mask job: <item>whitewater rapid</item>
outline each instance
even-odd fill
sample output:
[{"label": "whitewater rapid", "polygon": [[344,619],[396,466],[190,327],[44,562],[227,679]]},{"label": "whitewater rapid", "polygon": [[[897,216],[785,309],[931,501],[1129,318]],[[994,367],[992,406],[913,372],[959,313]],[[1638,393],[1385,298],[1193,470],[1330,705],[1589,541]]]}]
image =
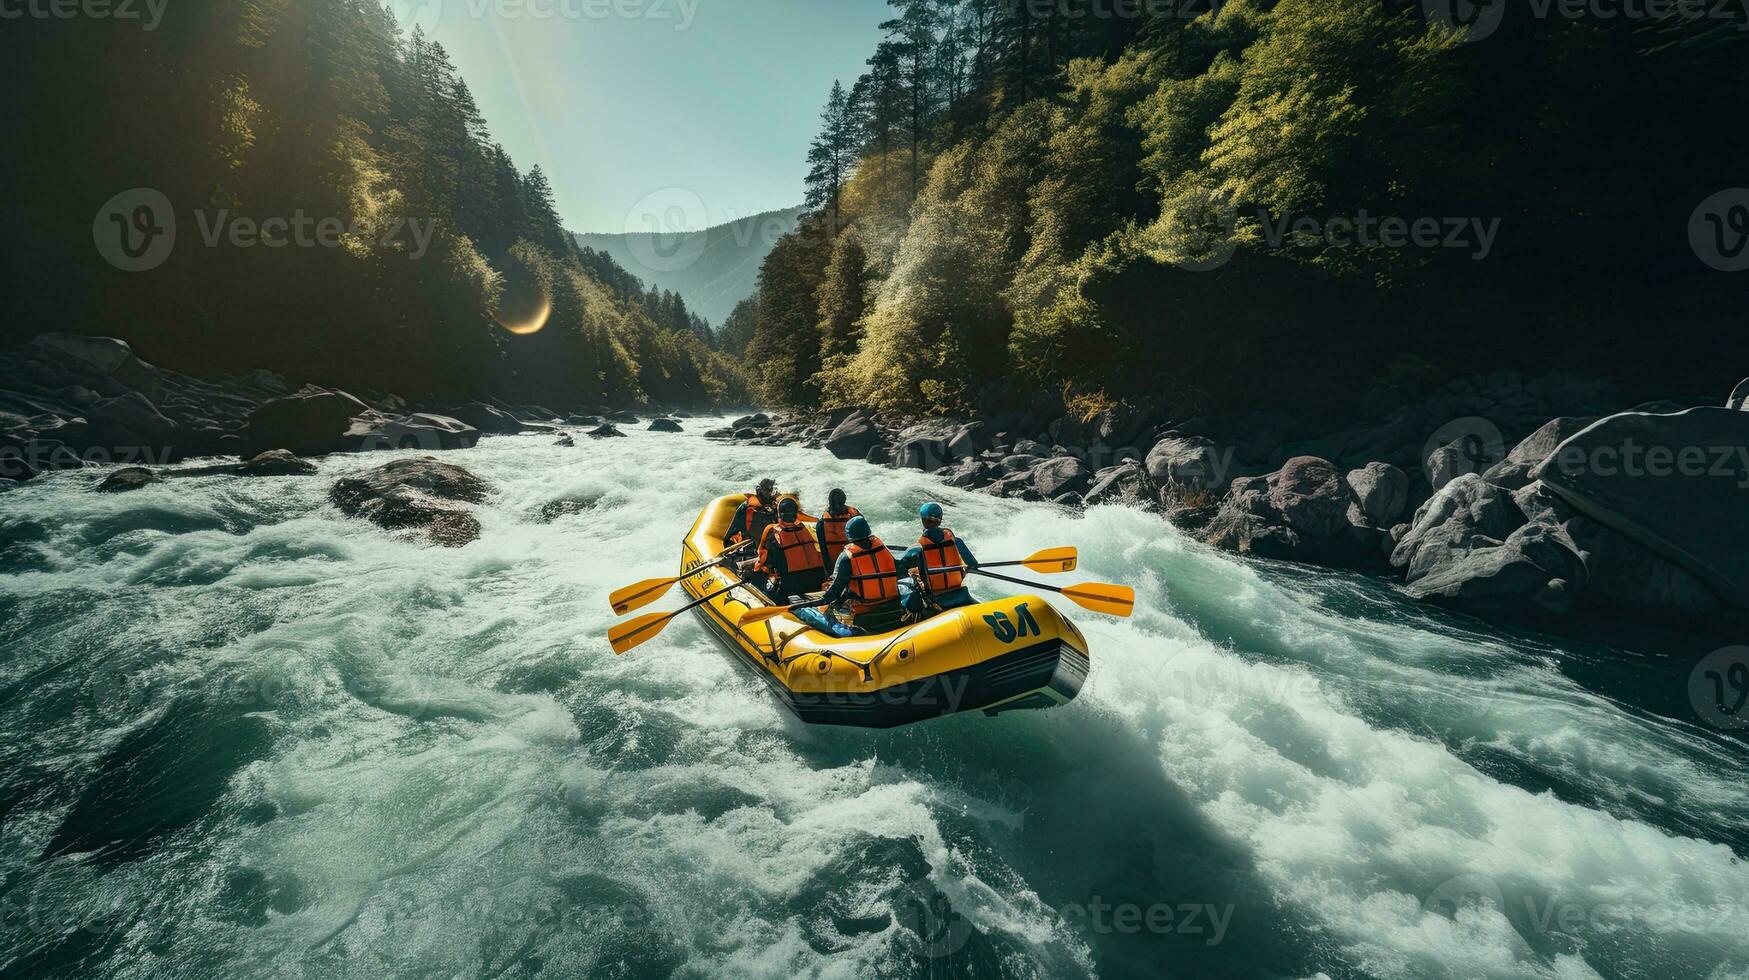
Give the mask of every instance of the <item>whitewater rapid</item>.
[{"label": "whitewater rapid", "polygon": [[[1749,775],[1742,743],[1705,727],[1686,704],[1687,667],[1636,654],[1512,633],[1401,601],[1386,585],[1330,572],[1246,562],[1203,549],[1144,513],[1104,507],[1083,515],[946,489],[926,476],[834,460],[821,452],[712,444],[696,419],[685,436],[646,433],[562,450],[547,436],[503,437],[446,457],[492,483],[480,542],[458,550],[428,548],[342,516],[325,498],[335,477],[397,456],[330,457],[315,478],[175,480],[121,496],[93,494],[86,474],[56,473],[0,496],[0,972],[100,976],[814,976],[1711,977],[1749,977]],[[986,561],[1076,544],[1083,578],[1134,584],[1140,612],[1121,622],[1067,607],[1092,646],[1093,674],[1077,702],[1051,711],[953,718],[884,733],[802,727],[690,618],[622,659],[607,649],[610,589],[675,569],[680,539],[708,498],[745,489],[767,474],[814,506],[839,485],[890,540],[907,540],[919,502],[936,498]]]}]

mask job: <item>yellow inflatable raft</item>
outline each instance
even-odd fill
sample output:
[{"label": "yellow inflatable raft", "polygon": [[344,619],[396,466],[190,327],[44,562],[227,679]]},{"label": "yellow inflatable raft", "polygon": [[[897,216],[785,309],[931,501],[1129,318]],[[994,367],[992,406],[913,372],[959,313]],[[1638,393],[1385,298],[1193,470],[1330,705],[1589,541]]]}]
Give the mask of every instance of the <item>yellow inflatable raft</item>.
[{"label": "yellow inflatable raft", "polygon": [[[770,605],[764,594],[743,582],[731,563],[686,578],[682,586],[694,601],[723,591],[694,610],[710,631],[805,723],[884,729],[960,712],[981,711],[991,716],[1003,711],[1046,708],[1066,703],[1078,694],[1091,666],[1084,636],[1039,595],[1018,596],[958,609],[884,635],[841,638],[826,635],[787,615],[741,628],[737,622],[745,610]],[[723,550],[722,539],[743,496],[728,496],[706,507],[683,543],[682,575],[713,561]]]}]

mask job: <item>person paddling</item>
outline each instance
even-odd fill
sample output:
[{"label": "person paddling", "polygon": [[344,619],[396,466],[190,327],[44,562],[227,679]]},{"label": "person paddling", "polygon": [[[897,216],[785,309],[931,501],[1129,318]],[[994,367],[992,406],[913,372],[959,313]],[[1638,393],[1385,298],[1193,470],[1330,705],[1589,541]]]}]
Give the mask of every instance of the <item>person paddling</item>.
[{"label": "person paddling", "polygon": [[862,515],[857,509],[848,505],[845,490],[835,488],[830,491],[827,510],[814,528],[819,539],[825,565],[829,568],[836,566],[838,558],[849,542],[846,526],[851,520]]},{"label": "person paddling", "polygon": [[902,602],[906,612],[914,616],[924,616],[946,610],[972,605],[976,602],[964,585],[967,570],[978,568],[978,563],[969,546],[943,525],[944,509],[939,503],[926,503],[919,511],[923,532],[916,545],[897,561],[896,567],[901,576],[915,576],[917,587],[907,589]]},{"label": "person paddling", "polygon": [[724,546],[728,547],[743,542],[757,542],[761,540],[765,529],[777,520],[776,502],[777,493],[775,480],[768,478],[760,481],[754,493],[747,495],[744,501],[736,510],[723,539]]},{"label": "person paddling", "polygon": [[814,534],[801,520],[798,502],[787,496],[778,503],[778,522],[766,528],[759,544],[756,569],[768,578],[769,584],[763,589],[773,602],[782,603],[790,601],[791,597],[802,598],[822,589],[824,585],[825,567],[819,543]]},{"label": "person paddling", "polygon": [[[899,574],[892,554],[883,542],[874,535],[866,518],[857,515],[845,524],[848,541],[834,567],[831,586],[823,597],[819,607],[796,610],[793,615],[807,624],[830,634],[842,636],[852,633],[883,633],[900,626],[905,612],[900,603]],[[848,630],[833,621],[830,611],[841,603],[847,604],[852,628]]]}]

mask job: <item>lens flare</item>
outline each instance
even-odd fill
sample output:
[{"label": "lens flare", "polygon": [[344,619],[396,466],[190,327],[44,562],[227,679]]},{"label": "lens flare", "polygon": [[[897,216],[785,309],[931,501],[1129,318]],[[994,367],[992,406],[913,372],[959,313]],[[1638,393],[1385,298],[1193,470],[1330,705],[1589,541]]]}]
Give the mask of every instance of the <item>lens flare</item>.
[{"label": "lens flare", "polygon": [[522,320],[507,320],[503,313],[498,314],[497,319],[502,328],[515,335],[526,336],[540,332],[546,324],[551,312],[551,300],[543,298],[539,308],[532,316]]}]

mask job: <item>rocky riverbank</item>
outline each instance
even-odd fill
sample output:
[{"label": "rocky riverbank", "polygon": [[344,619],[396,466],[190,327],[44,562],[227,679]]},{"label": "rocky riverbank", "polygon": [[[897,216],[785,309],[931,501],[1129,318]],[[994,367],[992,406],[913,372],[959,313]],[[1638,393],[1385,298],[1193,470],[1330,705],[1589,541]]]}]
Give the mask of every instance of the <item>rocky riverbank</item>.
[{"label": "rocky riverbank", "polygon": [[[244,475],[277,475],[297,467],[298,457],[408,449],[436,452],[473,447],[483,435],[547,431],[565,440],[571,427],[600,438],[616,435],[615,425],[641,424],[636,414],[597,406],[573,406],[561,411],[539,405],[517,405],[494,399],[454,405],[412,404],[397,395],[367,390],[345,391],[295,383],[260,369],[238,377],[201,380],[146,363],[122,340],[66,334],[46,334],[0,356],[0,490],[50,471],[113,465],[102,485],[109,492],[130,490],[162,478],[228,472]],[[162,469],[191,458],[237,456],[241,462],[201,468]],[[678,432],[677,413],[659,412],[650,428]]]},{"label": "rocky riverbank", "polygon": [[1221,425],[1194,418],[1176,422],[1169,411],[1117,407],[1090,417],[1044,420],[1018,412],[982,419],[890,420],[860,408],[792,417],[748,416],[711,435],[750,445],[811,445],[842,458],[937,473],[948,485],[1073,508],[1119,503],[1153,510],[1210,546],[1256,556],[1389,575],[1412,597],[1484,616],[1563,632],[1605,622],[1631,622],[1723,642],[1742,642],[1749,617],[1749,380],[1722,401],[1691,398],[1624,406],[1609,385],[1558,376],[1535,378],[1505,372],[1456,381],[1420,401],[1397,406],[1360,425],[1316,437],[1295,436],[1293,420],[1262,415]]}]

